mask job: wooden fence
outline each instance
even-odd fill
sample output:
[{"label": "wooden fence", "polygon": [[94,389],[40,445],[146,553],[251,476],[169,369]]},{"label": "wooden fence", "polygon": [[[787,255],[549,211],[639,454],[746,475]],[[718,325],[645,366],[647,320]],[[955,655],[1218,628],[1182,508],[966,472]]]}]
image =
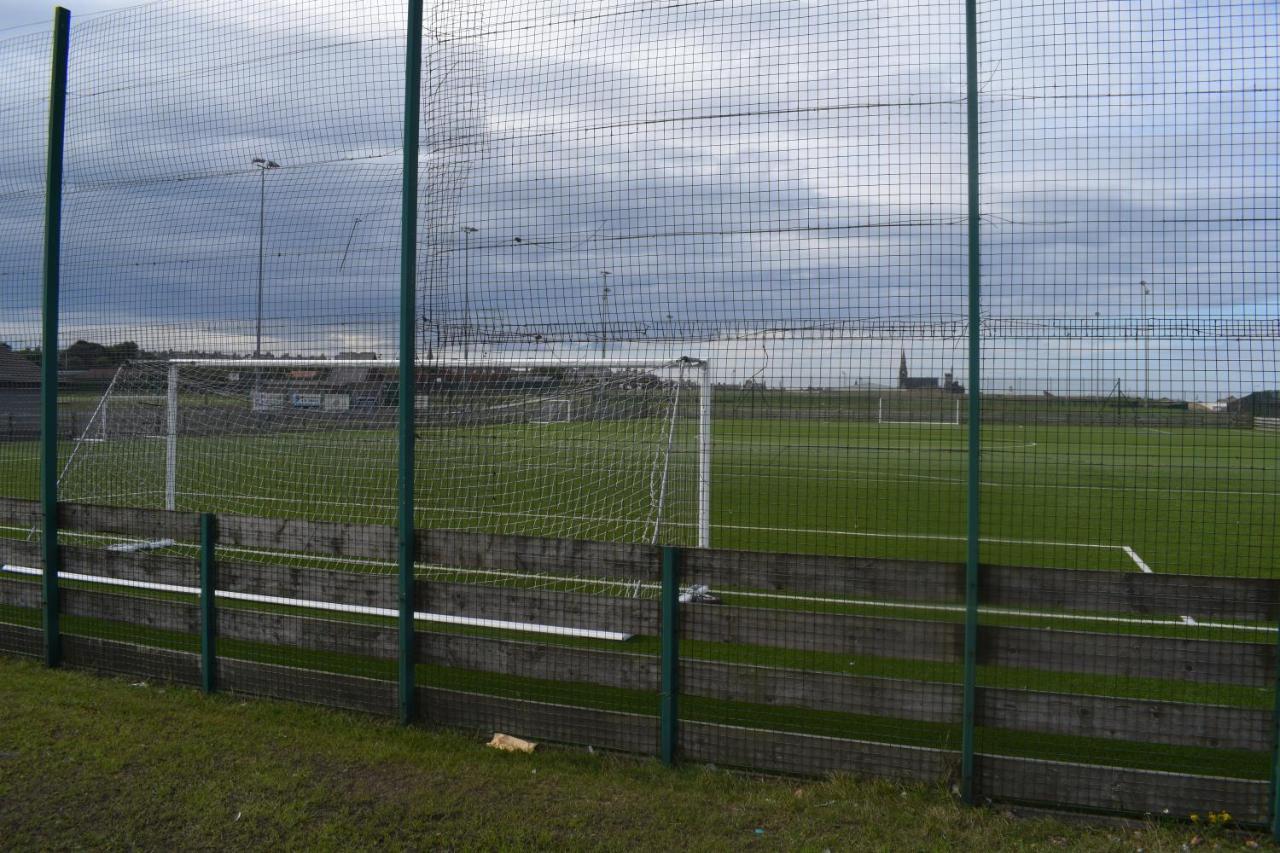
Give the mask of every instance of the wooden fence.
[{"label": "wooden fence", "polygon": [[[681,552],[679,585],[706,584],[725,602],[681,604],[673,631],[684,653],[668,658],[654,650],[663,628],[663,601],[646,593],[661,580],[661,549],[647,546],[428,530],[418,540],[416,663],[424,668],[417,694],[420,717],[427,723],[657,755],[662,731],[658,697],[667,674],[682,703],[674,741],[679,760],[806,775],[840,772],[931,782],[949,781],[959,762],[950,734],[960,721],[963,626],[954,612],[963,600],[964,565],[693,549]],[[1280,581],[989,566],[983,572],[976,723],[981,729],[974,781],[981,797],[1056,807],[1171,816],[1226,810],[1242,823],[1268,823],[1273,789],[1268,758],[1275,744],[1276,621],[1280,616]],[[67,666],[198,685],[208,676],[218,689],[389,715],[396,714],[397,584],[392,573],[397,539],[393,528],[227,516],[218,517],[216,652],[202,667],[198,559],[195,547],[129,552],[107,548],[123,538],[198,542],[198,515],[66,504],[60,507],[62,655]],[[0,538],[0,652],[43,655],[39,543]],[[39,504],[0,498],[0,522],[14,529],[38,525]],[[556,634],[562,627],[634,635],[634,640],[613,643]],[[619,577],[637,584],[627,595],[592,581]],[[845,660],[871,663],[870,675],[830,665]],[[1197,769],[1258,767],[1244,778]],[[1171,750],[1183,763],[1173,770],[1154,767]],[[1232,626],[1202,631],[1203,621]]]}]

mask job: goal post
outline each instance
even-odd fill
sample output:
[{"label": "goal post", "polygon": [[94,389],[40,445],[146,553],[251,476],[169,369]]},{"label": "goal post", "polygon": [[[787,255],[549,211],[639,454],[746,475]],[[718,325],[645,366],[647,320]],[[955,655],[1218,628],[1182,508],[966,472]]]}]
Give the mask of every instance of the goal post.
[{"label": "goal post", "polygon": [[[419,465],[418,514],[422,527],[708,547],[710,543],[712,388],[709,363],[702,359],[569,359],[486,357],[420,361],[415,418]],[[59,486],[66,500],[270,516],[300,516],[394,524],[398,366],[394,361],[331,359],[175,359],[122,366],[69,455]]]}]

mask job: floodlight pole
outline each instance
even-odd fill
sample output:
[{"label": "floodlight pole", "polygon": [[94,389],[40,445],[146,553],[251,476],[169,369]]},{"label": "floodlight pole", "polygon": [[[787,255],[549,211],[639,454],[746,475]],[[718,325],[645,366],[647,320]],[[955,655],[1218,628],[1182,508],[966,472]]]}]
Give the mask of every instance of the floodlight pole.
[{"label": "floodlight pole", "polygon": [[250,162],[260,170],[260,197],[258,271],[257,280],[256,309],[256,328],[254,358],[261,357],[264,278],[265,216],[265,177],[268,170],[279,169],[280,165],[275,161],[255,156]]},{"label": "floodlight pole", "polygon": [[464,307],[463,340],[463,353],[464,361],[469,360],[469,344],[471,329],[470,265],[470,251],[469,247],[471,235],[479,230],[475,227],[469,226],[464,226],[460,229],[464,235]]},{"label": "floodlight pole", "polygon": [[[1144,395],[1143,406],[1148,407],[1150,403],[1150,386],[1149,381],[1150,375],[1149,371],[1150,365],[1150,340],[1153,332],[1154,318],[1152,313],[1151,318],[1144,331]],[[1149,298],[1152,294],[1148,284],[1145,280],[1140,283],[1144,312],[1144,320],[1148,317]]]},{"label": "floodlight pole", "polygon": [[600,270],[601,281],[600,314],[601,346],[600,351],[601,358],[607,357],[607,309],[609,289],[606,285],[607,278],[611,273],[607,270]]}]

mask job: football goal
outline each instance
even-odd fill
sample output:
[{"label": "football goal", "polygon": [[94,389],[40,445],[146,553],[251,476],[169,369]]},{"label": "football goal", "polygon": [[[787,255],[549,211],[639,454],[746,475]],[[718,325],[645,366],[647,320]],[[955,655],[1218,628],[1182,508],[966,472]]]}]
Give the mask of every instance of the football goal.
[{"label": "football goal", "polygon": [[955,426],[961,424],[960,400],[956,398],[905,393],[880,397],[877,412],[877,422],[881,424],[896,424],[938,426]]},{"label": "football goal", "polygon": [[[417,523],[423,527],[572,538],[705,546],[709,545],[711,390],[708,362],[689,358],[665,360],[489,358],[422,362],[417,369],[415,421]],[[121,367],[65,456],[59,487],[62,500],[132,506],[394,524],[396,511],[398,366],[381,360],[189,359],[129,363]]]}]

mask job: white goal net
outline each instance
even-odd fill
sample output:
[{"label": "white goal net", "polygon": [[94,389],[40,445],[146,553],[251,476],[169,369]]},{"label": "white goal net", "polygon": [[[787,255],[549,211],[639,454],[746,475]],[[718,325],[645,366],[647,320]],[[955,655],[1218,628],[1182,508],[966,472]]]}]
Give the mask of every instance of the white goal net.
[{"label": "white goal net", "polygon": [[[417,520],[418,526],[569,538],[705,545],[708,532],[710,393],[706,362],[681,359],[662,362],[437,361],[419,366],[416,408]],[[96,406],[86,428],[66,453],[59,487],[61,500],[242,514],[394,524],[396,519],[398,370],[394,362],[194,360],[132,363],[123,366]]]}]

